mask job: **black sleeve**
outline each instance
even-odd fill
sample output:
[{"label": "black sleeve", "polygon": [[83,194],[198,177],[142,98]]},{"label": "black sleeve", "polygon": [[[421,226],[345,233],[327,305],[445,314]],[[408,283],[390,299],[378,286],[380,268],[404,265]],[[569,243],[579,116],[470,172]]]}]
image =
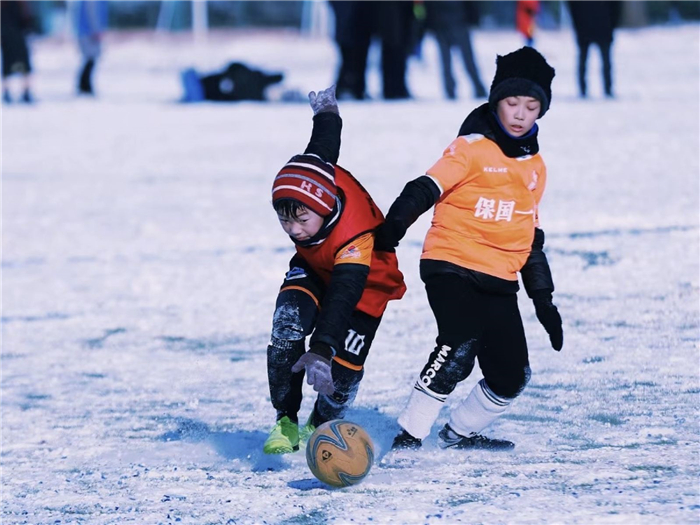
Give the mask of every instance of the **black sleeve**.
[{"label": "black sleeve", "polygon": [[313,334],[310,340],[310,347],[317,343],[323,343],[332,347],[336,352],[344,347],[344,342],[349,324],[350,318],[363,293],[369,272],[369,266],[361,264],[345,263],[334,266],[331,276],[331,279],[321,305],[319,317]]},{"label": "black sleeve", "polygon": [[521,274],[524,286],[528,295],[531,299],[552,294],[554,290],[554,285],[549,265],[543,249],[545,238],[543,230],[535,227],[535,234],[530,255],[521,270]]},{"label": "black sleeve", "polygon": [[382,227],[382,234],[391,246],[397,246],[399,241],[403,238],[408,228],[425,212],[433,206],[440,196],[441,190],[431,178],[424,175],[406,184],[403,190],[391,206],[386,216],[384,225]]},{"label": "black sleeve", "polygon": [[304,153],[317,155],[323,160],[334,165],[338,162],[341,141],[342,119],[338,114],[330,112],[321,112],[313,117],[313,127],[310,140]]}]

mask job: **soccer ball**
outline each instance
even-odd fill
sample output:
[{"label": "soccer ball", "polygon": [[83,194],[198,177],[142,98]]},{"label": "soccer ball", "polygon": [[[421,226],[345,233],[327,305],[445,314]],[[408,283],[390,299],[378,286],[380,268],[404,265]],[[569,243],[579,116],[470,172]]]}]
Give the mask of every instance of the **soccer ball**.
[{"label": "soccer ball", "polygon": [[334,420],[321,424],[310,437],[306,449],[306,456],[308,465],[311,471],[320,481],[335,487],[344,487],[359,483],[369,472],[372,466],[374,458],[373,444],[367,432],[361,426],[346,420]]}]

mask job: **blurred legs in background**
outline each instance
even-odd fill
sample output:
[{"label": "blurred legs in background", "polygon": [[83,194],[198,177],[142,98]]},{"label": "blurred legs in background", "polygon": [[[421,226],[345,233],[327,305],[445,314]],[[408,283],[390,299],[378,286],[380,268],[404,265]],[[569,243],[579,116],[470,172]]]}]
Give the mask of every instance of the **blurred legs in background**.
[{"label": "blurred legs in background", "polygon": [[582,98],[587,97],[586,72],[588,50],[591,44],[596,44],[600,50],[602,62],[602,71],[604,92],[606,97],[613,97],[612,80],[611,48],[614,38],[614,31],[619,23],[623,2],[605,1],[571,1],[566,3],[570,12],[578,46],[578,73],[579,93]]},{"label": "blurred legs in background", "polygon": [[444,87],[447,98],[452,100],[456,98],[456,83],[452,71],[452,55],[451,50],[453,46],[459,47],[464,63],[465,68],[469,76],[473,86],[473,90],[475,98],[485,98],[487,94],[486,90],[480,78],[474,57],[472,48],[470,32],[467,26],[451,27],[439,32],[435,33],[436,38],[439,48],[441,60]]},{"label": "blurred legs in background", "polygon": [[439,48],[443,79],[443,85],[446,97],[451,100],[456,99],[456,84],[452,68],[452,48],[458,48],[461,54],[464,65],[473,87],[474,98],[483,98],[487,97],[487,92],[481,80],[474,55],[471,37],[471,27],[479,25],[479,10],[473,2],[445,1],[433,1],[425,3],[427,29],[434,34]]},{"label": "blurred legs in background", "polygon": [[[598,43],[600,51],[602,64],[602,71],[604,92],[607,97],[613,97],[612,84],[611,42]],[[588,54],[591,42],[579,40],[578,43],[579,52],[578,61],[578,80],[580,97],[584,98],[587,97],[587,83],[586,78]]]},{"label": "blurred legs in background", "polygon": [[336,84],[336,92],[338,100],[349,99],[362,100],[366,98],[366,67],[371,38],[372,29],[369,3],[357,1],[330,1],[335,17],[335,40],[340,56],[340,65],[338,69]]},{"label": "blurred legs in background", "polygon": [[22,2],[3,1],[0,5],[1,11],[0,19],[1,23],[0,34],[0,42],[2,53],[2,68],[3,102],[10,103],[12,99],[9,87],[9,78],[16,74],[21,75],[21,100],[26,103],[30,103],[34,101],[31,91],[31,66],[29,49],[27,44],[26,33],[30,28],[32,23],[28,5]]},{"label": "blurred legs in background", "polygon": [[406,72],[411,36],[413,10],[411,2],[391,1],[331,1],[335,17],[335,38],[340,56],[340,63],[336,85],[338,99],[348,99],[363,100],[367,98],[366,89],[366,77],[367,59],[373,35],[381,39],[381,63],[382,95],[384,99],[405,99],[410,97],[406,84]]},{"label": "blurred legs in background", "polygon": [[102,52],[102,35],[107,26],[108,9],[107,2],[100,0],[98,1],[79,1],[72,5],[73,13],[74,27],[82,59],[82,64],[78,74],[77,91],[78,95],[95,95],[92,79],[93,71]]},{"label": "blurred legs in background", "polygon": [[94,91],[92,85],[92,72],[95,65],[95,60],[92,58],[90,58],[85,61],[80,73],[79,77],[78,86],[78,92],[81,94],[88,94],[93,95]]},{"label": "blurred legs in background", "polygon": [[382,94],[384,99],[391,100],[408,99],[410,95],[406,83],[407,64],[411,43],[413,12],[412,2],[398,1],[369,2],[373,10],[373,19],[378,21],[377,32],[381,39]]}]

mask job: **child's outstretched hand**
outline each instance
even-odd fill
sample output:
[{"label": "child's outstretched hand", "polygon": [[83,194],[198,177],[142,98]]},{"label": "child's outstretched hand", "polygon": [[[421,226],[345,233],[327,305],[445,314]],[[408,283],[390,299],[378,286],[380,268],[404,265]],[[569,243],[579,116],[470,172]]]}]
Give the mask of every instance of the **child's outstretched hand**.
[{"label": "child's outstretched hand", "polygon": [[309,101],[315,115],[316,115],[322,112],[331,112],[337,114],[339,114],[335,91],[337,86],[334,84],[328,88],[317,93],[313,91],[309,93]]},{"label": "child's outstretched hand", "polygon": [[331,365],[329,360],[311,351],[304,354],[292,367],[292,372],[296,373],[306,368],[307,383],[313,386],[314,390],[322,394],[328,395],[332,395],[335,391],[332,379],[331,369]]}]

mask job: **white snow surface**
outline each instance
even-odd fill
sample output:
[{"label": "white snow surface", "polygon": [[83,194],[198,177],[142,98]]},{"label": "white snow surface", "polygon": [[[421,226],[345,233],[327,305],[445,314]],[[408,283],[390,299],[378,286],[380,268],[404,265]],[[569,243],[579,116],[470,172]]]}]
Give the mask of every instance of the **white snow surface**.
[{"label": "white snow surface", "polygon": [[[487,433],[517,442],[513,453],[442,451],[435,440],[450,411],[481,377],[478,369],[452,394],[421,451],[388,455],[398,416],[433,345],[437,330],[417,271],[421,247],[430,212],[410,229],[397,252],[409,289],[403,300],[390,304],[370,354],[357,400],[346,417],[365,427],[374,440],[377,462],[361,485],[332,490],[313,478],[302,454],[268,458],[260,448],[275,419],[267,386],[266,349],[276,294],[293,251],[271,208],[269,191],[274,174],[294,154],[304,150],[311,130],[311,111],[306,103],[179,104],[179,70],[192,65],[205,72],[235,60],[286,73],[285,86],[307,93],[332,83],[338,58],[332,40],[276,31],[213,32],[207,41],[194,46],[186,36],[110,35],[96,74],[97,99],[73,97],[78,52],[73,42],[55,39],[34,41],[36,106],[2,106],[2,524],[432,523],[587,523],[616,524],[699,523],[699,241],[700,49],[698,24],[619,31],[613,49],[616,99],[602,98],[599,56],[594,48],[589,65],[590,99],[576,96],[574,39],[570,32],[540,32],[537,45],[557,71],[551,110],[541,121],[540,142],[550,178],[540,212],[566,337],[562,353],[553,352],[524,292],[519,297],[529,343],[533,374],[529,386]],[[436,47],[428,38],[422,61],[412,60],[408,77],[413,101],[381,102],[374,48],[369,83],[374,102],[340,102],[344,125],[341,164],[354,172],[385,212],[406,182],[422,174],[439,157],[475,105],[461,63],[455,60],[460,100],[443,101]],[[473,39],[485,83],[493,77],[496,57],[522,45],[516,33],[476,31]],[[314,400],[307,385],[300,419],[305,420]]]}]

